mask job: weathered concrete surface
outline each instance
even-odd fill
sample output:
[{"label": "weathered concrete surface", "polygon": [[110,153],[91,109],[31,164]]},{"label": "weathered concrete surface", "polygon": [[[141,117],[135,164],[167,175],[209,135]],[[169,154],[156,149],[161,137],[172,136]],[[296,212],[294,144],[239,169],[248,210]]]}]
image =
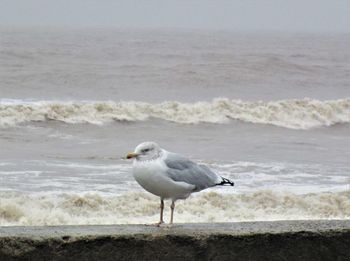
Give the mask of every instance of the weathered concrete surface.
[{"label": "weathered concrete surface", "polygon": [[0,227],[0,260],[48,260],[53,261],[58,260],[73,261],[84,260],[179,260],[276,260],[346,260],[350,260],[350,220],[331,221],[289,221],[201,224],[178,224],[170,228],[164,227],[160,228],[138,225],[88,226],[27,227]]}]

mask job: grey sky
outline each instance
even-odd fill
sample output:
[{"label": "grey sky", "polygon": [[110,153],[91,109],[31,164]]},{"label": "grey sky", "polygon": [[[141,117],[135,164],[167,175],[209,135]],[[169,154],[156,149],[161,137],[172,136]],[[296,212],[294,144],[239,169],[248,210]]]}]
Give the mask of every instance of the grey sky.
[{"label": "grey sky", "polygon": [[114,27],[159,28],[187,28],[235,30],[243,31],[256,30],[298,31],[325,32],[350,32],[350,0],[226,0],[100,0],[0,0],[0,26],[13,25],[40,26],[99,27],[110,26]]}]

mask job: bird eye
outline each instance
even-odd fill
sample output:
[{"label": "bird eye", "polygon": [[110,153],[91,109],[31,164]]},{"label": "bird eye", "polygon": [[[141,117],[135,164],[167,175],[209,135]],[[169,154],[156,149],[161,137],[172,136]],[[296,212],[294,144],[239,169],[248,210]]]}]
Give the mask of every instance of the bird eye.
[{"label": "bird eye", "polygon": [[143,149],[142,152],[147,152],[151,149],[148,148],[147,149]]}]

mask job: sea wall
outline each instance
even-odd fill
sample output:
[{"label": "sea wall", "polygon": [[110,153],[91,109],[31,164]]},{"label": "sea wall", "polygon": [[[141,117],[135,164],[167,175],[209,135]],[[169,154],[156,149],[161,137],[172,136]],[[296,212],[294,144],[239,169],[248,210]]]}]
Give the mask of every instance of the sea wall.
[{"label": "sea wall", "polygon": [[350,260],[350,220],[316,221],[291,221],[257,222],[196,224],[176,224],[171,227],[158,227],[139,225],[77,226],[38,227],[0,227],[0,260],[48,260],[52,261],[59,260],[71,261],[86,260],[102,261],[111,260],[249,260],[345,260]]}]

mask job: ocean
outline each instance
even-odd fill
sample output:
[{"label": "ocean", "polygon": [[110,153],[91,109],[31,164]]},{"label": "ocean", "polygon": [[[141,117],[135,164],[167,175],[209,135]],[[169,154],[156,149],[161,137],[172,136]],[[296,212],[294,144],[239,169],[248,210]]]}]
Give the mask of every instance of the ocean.
[{"label": "ocean", "polygon": [[[336,34],[245,33],[218,31],[83,29],[36,28],[3,28],[0,34],[0,226],[149,223],[158,221],[159,199],[143,190],[133,179],[131,162],[125,159],[125,155],[143,141],[154,141],[167,150],[180,153],[193,160],[207,165],[217,173],[234,181],[235,187],[215,187],[194,194],[186,200],[177,202],[174,219],[175,223],[192,222],[222,222],[309,219],[350,219],[350,35]],[[165,221],[169,221],[169,202],[166,202]]]}]

